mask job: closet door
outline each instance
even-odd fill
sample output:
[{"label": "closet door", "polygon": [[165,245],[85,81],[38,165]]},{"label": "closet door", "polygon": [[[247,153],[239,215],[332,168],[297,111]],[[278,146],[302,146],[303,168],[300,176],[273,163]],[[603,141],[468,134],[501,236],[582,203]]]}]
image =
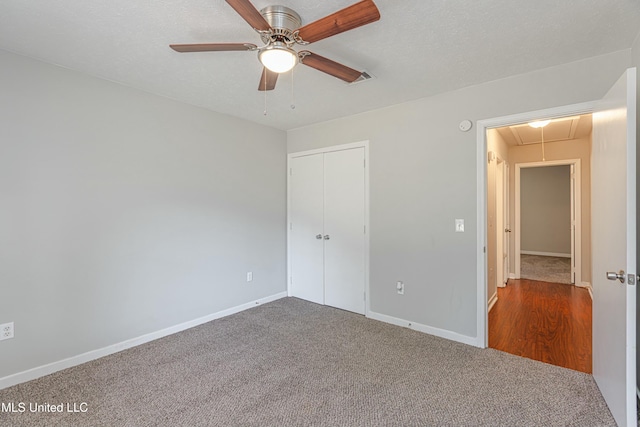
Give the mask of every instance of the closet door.
[{"label": "closet door", "polygon": [[365,314],[365,182],[364,147],[340,151],[324,153],[324,290],[325,304],[358,313]]},{"label": "closet door", "polygon": [[290,216],[291,228],[290,232],[291,294],[290,295],[324,305],[323,263],[323,238],[324,234],[323,225],[323,154],[319,154],[293,158],[291,162],[290,191]]}]

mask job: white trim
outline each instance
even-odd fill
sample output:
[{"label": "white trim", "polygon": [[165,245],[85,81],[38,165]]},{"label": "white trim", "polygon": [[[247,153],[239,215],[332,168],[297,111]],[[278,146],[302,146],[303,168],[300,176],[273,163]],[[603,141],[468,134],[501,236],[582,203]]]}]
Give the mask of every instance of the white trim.
[{"label": "white trim", "polygon": [[297,152],[293,152],[288,154],[288,159],[299,157],[312,155],[330,152],[340,151],[363,147],[367,147],[370,141],[367,140],[356,142],[324,147],[316,149],[308,150]]},{"label": "white trim", "polygon": [[515,281],[516,277],[514,273],[513,273],[509,273],[509,279],[514,279]]},{"label": "white trim", "polygon": [[588,291],[592,301],[593,301],[593,290],[592,286],[590,282],[583,282],[585,281],[579,283],[575,283],[576,288],[577,287],[584,288]]},{"label": "white trim", "polygon": [[342,151],[357,148],[364,148],[365,198],[365,231],[364,235],[365,245],[365,263],[364,267],[365,293],[364,297],[365,301],[365,317],[370,311],[370,207],[370,191],[369,187],[370,179],[369,167],[370,163],[369,158],[369,140],[332,146],[298,152],[289,153],[287,157],[287,220],[286,224],[287,234],[287,295],[292,297],[291,288],[291,279],[292,275],[291,268],[291,208],[290,201],[291,181],[290,177],[291,163],[294,158],[330,152]]},{"label": "white trim", "polygon": [[531,251],[521,250],[519,254],[530,255],[545,256],[554,257],[571,258],[571,254],[569,253],[559,253],[549,252]]},{"label": "white trim", "polygon": [[487,299],[487,292],[486,288],[487,282],[486,249],[486,182],[487,164],[486,160],[487,146],[486,134],[488,129],[523,123],[546,117],[557,117],[593,113],[596,102],[583,103],[527,112],[477,121],[476,128],[477,141],[476,146],[476,169],[477,227],[476,267],[477,295],[477,347],[486,348],[488,344]]},{"label": "white trim", "polygon": [[75,366],[112,354],[161,338],[186,330],[205,323],[249,309],[253,307],[280,299],[286,297],[286,291],[230,308],[202,317],[134,338],[54,362],[4,377],[0,379],[0,390],[14,385],[33,380],[52,373]]},{"label": "white trim", "polygon": [[527,253],[521,250],[521,215],[520,211],[521,203],[521,168],[532,168],[552,166],[570,165],[574,165],[575,185],[572,203],[574,207],[575,217],[575,237],[574,252],[572,260],[575,265],[575,272],[574,283],[580,283],[582,278],[582,252],[581,248],[582,244],[582,204],[581,159],[564,159],[562,160],[553,160],[542,162],[537,162],[515,163],[515,183],[514,187],[515,199],[514,205],[515,209],[514,213],[515,225],[515,246],[514,250],[515,258],[515,272],[516,278],[520,278],[521,272],[521,264],[520,253]]},{"label": "white trim", "polygon": [[578,287],[588,288],[592,288],[592,286],[590,282],[587,282],[583,281],[579,283],[574,284]]},{"label": "white trim", "polygon": [[367,317],[371,319],[380,321],[398,326],[404,327],[428,334],[469,345],[474,346],[478,346],[477,340],[475,337],[471,337],[454,332],[417,323],[394,317],[370,311]]},{"label": "white trim", "polygon": [[496,291],[491,298],[488,303],[488,308],[487,310],[489,313],[494,306],[498,299],[498,296]]}]

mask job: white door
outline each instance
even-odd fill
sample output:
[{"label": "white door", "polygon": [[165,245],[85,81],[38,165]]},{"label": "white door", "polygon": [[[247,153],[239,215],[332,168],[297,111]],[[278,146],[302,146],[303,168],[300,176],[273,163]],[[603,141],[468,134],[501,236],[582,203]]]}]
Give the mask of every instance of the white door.
[{"label": "white door", "polygon": [[511,232],[510,228],[509,211],[509,164],[504,161],[504,175],[503,173],[504,185],[503,210],[504,221],[503,246],[504,252],[503,273],[504,283],[506,284],[509,277],[509,267],[510,259],[509,255],[510,247],[510,241],[509,237]]},{"label": "white door", "polygon": [[496,285],[499,287],[503,287],[506,280],[505,276],[504,241],[505,232],[504,211],[504,170],[505,162],[499,159],[498,160],[496,171],[495,181],[496,225],[496,260],[497,264],[496,269]]},{"label": "white door", "polygon": [[325,250],[325,304],[358,313],[365,314],[365,202],[364,147],[346,150],[324,153],[325,179],[324,242]]},{"label": "white door", "polygon": [[[636,266],[636,101],[636,69],[629,69],[616,83],[602,100],[593,116],[592,179],[593,315],[593,375],[619,427],[636,425],[636,286],[627,284],[630,277],[635,282]],[[623,283],[617,280],[607,280],[607,272],[616,272],[624,270]]]},{"label": "white door", "polygon": [[570,242],[571,264],[571,275],[570,279],[571,283],[575,284],[576,280],[576,206],[576,197],[575,174],[575,165],[571,163],[570,168]]},{"label": "white door", "polygon": [[323,242],[322,238],[324,234],[323,217],[323,185],[324,163],[322,154],[292,158],[290,165],[290,240],[291,248],[290,252],[291,296],[311,301],[320,304],[324,304],[323,265]]}]

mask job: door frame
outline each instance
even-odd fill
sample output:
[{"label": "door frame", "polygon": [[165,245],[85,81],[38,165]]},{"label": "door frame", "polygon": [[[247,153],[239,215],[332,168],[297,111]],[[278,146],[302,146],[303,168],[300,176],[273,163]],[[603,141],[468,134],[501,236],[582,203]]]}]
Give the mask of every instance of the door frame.
[{"label": "door frame", "polygon": [[369,140],[363,141],[324,147],[316,149],[288,153],[287,158],[287,168],[286,172],[287,182],[287,220],[286,224],[287,236],[287,277],[286,281],[287,289],[287,296],[292,297],[291,288],[292,279],[291,266],[291,229],[292,225],[291,218],[291,179],[290,181],[292,167],[291,163],[294,158],[299,157],[360,148],[364,148],[364,204],[365,219],[364,242],[365,248],[364,253],[365,261],[364,259],[365,316],[368,317],[370,310],[370,282],[369,278],[370,272],[369,264],[370,254],[370,219],[369,172]]},{"label": "door frame", "polygon": [[561,106],[482,120],[477,121],[476,167],[477,221],[476,276],[477,286],[477,320],[476,347],[486,348],[488,344],[487,272],[487,231],[486,220],[487,198],[487,164],[486,160],[487,146],[487,129],[496,128],[533,121],[545,117],[551,118],[594,113],[596,101]]},{"label": "door frame", "polygon": [[533,168],[553,166],[574,166],[573,172],[575,175],[575,188],[570,197],[573,209],[572,213],[575,217],[574,231],[571,235],[573,240],[571,257],[572,267],[575,266],[575,272],[574,285],[582,288],[582,253],[581,249],[582,239],[582,222],[581,193],[582,189],[581,176],[581,163],[580,159],[569,159],[552,161],[517,163],[515,165],[515,183],[514,187],[515,197],[514,205],[515,235],[514,253],[515,261],[515,273],[516,279],[520,279],[521,267],[521,199],[521,168]]}]

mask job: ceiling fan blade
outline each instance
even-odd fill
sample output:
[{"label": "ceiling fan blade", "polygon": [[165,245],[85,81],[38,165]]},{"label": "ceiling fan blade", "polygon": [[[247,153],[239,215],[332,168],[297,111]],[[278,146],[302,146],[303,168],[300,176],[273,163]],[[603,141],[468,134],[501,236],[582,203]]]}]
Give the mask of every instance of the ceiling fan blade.
[{"label": "ceiling fan blade", "polygon": [[315,42],[328,37],[374,22],[380,19],[380,14],[378,9],[372,0],[363,0],[339,11],[306,25],[298,29],[300,38],[309,43]]},{"label": "ceiling fan blade", "polygon": [[362,72],[356,70],[331,60],[316,54],[314,54],[308,51],[300,51],[300,62],[306,65],[345,81],[351,83],[357,80],[362,74]]},{"label": "ceiling fan blade", "polygon": [[256,30],[267,31],[271,28],[269,24],[265,19],[249,0],[226,0],[227,3],[248,23]]},{"label": "ceiling fan blade", "polygon": [[258,89],[260,91],[267,91],[275,89],[276,84],[279,74],[275,72],[271,71],[264,66]]},{"label": "ceiling fan blade", "polygon": [[208,44],[171,44],[170,47],[174,50],[181,53],[190,52],[221,51],[249,51],[257,49],[256,45],[248,43],[210,43]]}]

